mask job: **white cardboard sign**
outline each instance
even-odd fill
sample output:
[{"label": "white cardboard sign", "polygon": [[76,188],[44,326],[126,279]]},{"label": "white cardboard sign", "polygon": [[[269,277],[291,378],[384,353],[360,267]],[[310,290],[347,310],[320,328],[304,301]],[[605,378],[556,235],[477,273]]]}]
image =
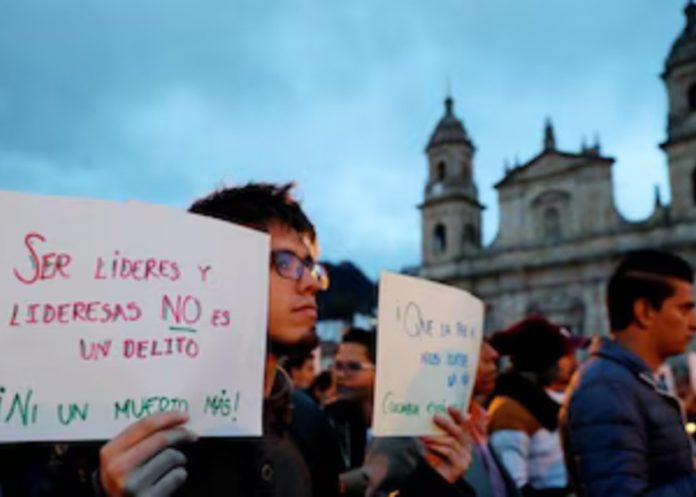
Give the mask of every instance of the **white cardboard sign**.
[{"label": "white cardboard sign", "polygon": [[140,203],[123,203],[0,192],[3,240],[0,256],[0,441],[29,441],[109,439],[129,424],[156,412],[177,409],[190,413],[189,428],[203,436],[241,436],[260,435],[267,318],[269,238],[265,234],[209,218]]},{"label": "white cardboard sign", "polygon": [[386,273],[382,273],[380,282],[377,338],[378,342],[376,380],[373,421],[374,434],[378,436],[420,436],[440,433],[432,421],[434,414],[446,414],[447,407],[454,406],[463,411],[467,408],[474,384],[481,344],[484,307],[482,302],[463,290],[413,277]]}]

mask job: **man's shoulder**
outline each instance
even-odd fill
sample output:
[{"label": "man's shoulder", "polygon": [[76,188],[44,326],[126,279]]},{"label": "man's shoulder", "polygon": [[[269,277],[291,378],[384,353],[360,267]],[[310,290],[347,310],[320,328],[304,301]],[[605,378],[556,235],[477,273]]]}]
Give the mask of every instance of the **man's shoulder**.
[{"label": "man's shoulder", "polygon": [[297,416],[313,418],[322,417],[325,415],[316,402],[304,391],[297,389],[293,389],[291,395],[291,401],[293,412],[293,416]]},{"label": "man's shoulder", "polygon": [[292,415],[290,427],[290,432],[302,442],[310,442],[324,439],[331,430],[327,415],[305,392],[298,390],[294,390],[291,397],[292,405]]},{"label": "man's shoulder", "polygon": [[633,372],[622,364],[607,358],[600,356],[595,356],[584,365],[580,369],[573,380],[572,387],[574,391],[589,388],[598,388],[610,389],[616,386],[630,386],[638,383],[640,381]]},{"label": "man's shoulder", "polygon": [[564,409],[583,416],[588,416],[599,411],[607,413],[622,411],[626,409],[628,405],[635,406],[636,401],[643,397],[642,393],[643,387],[641,380],[629,369],[613,360],[595,356],[583,366],[572,379],[564,404]]}]

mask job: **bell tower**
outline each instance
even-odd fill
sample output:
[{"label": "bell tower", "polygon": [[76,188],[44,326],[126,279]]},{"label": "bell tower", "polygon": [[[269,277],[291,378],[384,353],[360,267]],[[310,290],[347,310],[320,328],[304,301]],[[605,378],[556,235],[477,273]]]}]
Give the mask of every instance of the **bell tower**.
[{"label": "bell tower", "polygon": [[475,148],[462,123],[454,114],[454,100],[448,96],[445,100],[445,113],[436,126],[425,149],[428,160],[428,177],[424,194],[424,201],[420,207],[422,214],[422,264],[426,265],[453,262],[479,251],[481,247],[481,212],[483,207],[478,200],[478,193],[473,176],[473,159]]},{"label": "bell tower", "polygon": [[667,126],[667,141],[661,145],[668,157],[670,186],[672,194],[671,211],[673,219],[696,219],[696,5],[690,0],[684,9],[686,20],[685,27],[674,43],[665,64],[665,69],[662,75],[668,93],[669,111]]}]

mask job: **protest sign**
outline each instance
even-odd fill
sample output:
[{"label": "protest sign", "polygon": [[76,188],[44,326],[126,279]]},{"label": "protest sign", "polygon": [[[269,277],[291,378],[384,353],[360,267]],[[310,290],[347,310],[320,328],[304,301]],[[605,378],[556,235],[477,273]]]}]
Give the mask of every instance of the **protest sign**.
[{"label": "protest sign", "polygon": [[267,318],[269,239],[265,234],[217,220],[155,206],[0,192],[4,231],[0,267],[0,441],[81,440],[111,438],[124,427],[155,412],[177,409],[190,413],[189,428],[203,436],[241,436],[260,435]]},{"label": "protest sign", "polygon": [[483,314],[483,303],[463,290],[408,276],[383,273],[380,278],[377,341],[377,364],[373,422],[374,434],[378,436],[416,436],[440,433],[431,420],[435,414],[446,414],[447,407],[454,406],[462,410],[467,409],[475,379],[482,336]]}]

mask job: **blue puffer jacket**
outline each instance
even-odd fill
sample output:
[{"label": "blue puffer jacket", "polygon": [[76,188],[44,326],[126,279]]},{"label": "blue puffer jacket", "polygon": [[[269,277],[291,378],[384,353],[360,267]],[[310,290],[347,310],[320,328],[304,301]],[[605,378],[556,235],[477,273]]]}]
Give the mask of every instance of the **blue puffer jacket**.
[{"label": "blue puffer jacket", "polygon": [[649,368],[639,357],[612,340],[605,340],[574,379],[560,415],[568,467],[579,496],[588,497],[623,497],[638,496],[663,497],[687,497],[696,495],[696,479],[689,438],[686,434],[678,400],[657,385]]}]

